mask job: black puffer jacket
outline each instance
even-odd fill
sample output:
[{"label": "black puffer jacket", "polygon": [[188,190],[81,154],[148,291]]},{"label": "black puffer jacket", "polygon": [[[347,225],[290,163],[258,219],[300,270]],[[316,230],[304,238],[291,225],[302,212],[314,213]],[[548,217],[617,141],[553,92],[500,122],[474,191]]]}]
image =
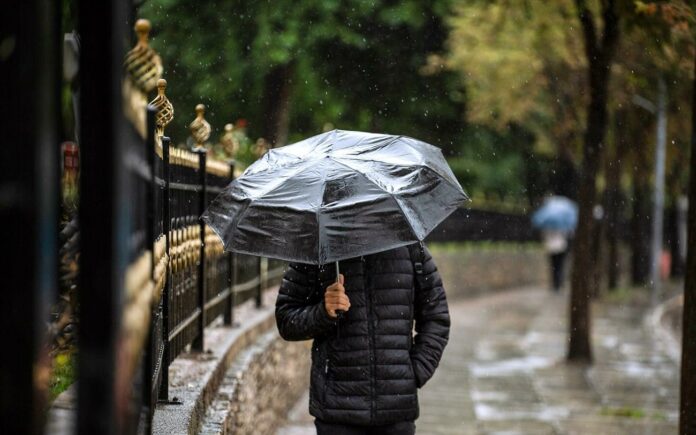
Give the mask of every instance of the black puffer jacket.
[{"label": "black puffer jacket", "polygon": [[430,254],[425,249],[422,275],[416,275],[409,248],[403,247],[368,256],[342,261],[339,268],[345,277],[344,285],[352,306],[340,323],[340,336],[337,336],[336,323],[326,312],[323,303],[324,289],[335,281],[335,266],[320,270],[316,265],[291,264],[283,279],[276,305],[276,319],[280,335],[287,340],[313,340],[310,397],[310,413],[318,419],[330,422],[363,425],[379,425],[416,419],[419,413],[417,391],[434,373],[448,340],[450,321],[445,294],[439,274]]}]

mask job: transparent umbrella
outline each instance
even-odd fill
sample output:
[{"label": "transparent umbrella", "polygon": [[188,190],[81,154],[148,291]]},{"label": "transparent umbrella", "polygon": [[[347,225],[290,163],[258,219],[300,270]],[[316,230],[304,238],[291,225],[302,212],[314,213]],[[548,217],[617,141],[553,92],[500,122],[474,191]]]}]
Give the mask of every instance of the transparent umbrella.
[{"label": "transparent umbrella", "polygon": [[349,131],[333,130],[284,147],[271,150],[229,185],[211,204],[202,218],[221,238],[226,250],[311,264],[323,264],[382,251],[423,240],[434,228],[462,203],[468,199],[438,148],[410,137]]}]

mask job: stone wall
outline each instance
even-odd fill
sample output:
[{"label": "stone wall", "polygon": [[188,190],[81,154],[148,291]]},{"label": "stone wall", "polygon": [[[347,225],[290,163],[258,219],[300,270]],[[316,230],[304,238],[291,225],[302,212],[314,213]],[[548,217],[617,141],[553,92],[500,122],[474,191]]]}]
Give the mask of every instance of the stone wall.
[{"label": "stone wall", "polygon": [[273,428],[282,422],[288,410],[306,389],[308,384],[310,353],[309,342],[284,342],[277,332],[274,315],[274,303],[278,291],[275,287],[264,292],[262,307],[256,308],[253,300],[235,307],[235,327],[225,326],[219,318],[206,329],[205,353],[182,353],[169,367],[169,403],[158,403],[153,422],[153,434],[161,435],[238,433],[273,434]]},{"label": "stone wall", "polygon": [[[548,286],[550,273],[547,256],[538,244],[527,243],[517,244],[471,244],[429,244],[428,246],[442,276],[446,291],[449,299],[471,297],[492,291],[533,285],[538,286]],[[568,272],[570,258],[567,258],[566,268]]]},{"label": "stone wall", "polygon": [[257,341],[242,352],[228,370],[213,401],[207,411],[202,427],[202,433],[211,434],[261,435],[274,434],[279,424],[283,422],[290,408],[307,388],[309,381],[310,347],[308,342],[288,342],[279,337],[277,332],[274,328],[257,339]]}]

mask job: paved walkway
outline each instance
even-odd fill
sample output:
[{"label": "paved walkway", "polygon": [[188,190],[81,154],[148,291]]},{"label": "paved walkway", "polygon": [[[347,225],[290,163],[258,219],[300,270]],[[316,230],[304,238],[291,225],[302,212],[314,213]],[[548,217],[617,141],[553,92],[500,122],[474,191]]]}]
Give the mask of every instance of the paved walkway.
[{"label": "paved walkway", "polygon": [[[420,392],[421,416],[417,422],[418,434],[593,434],[629,435],[677,433],[678,385],[678,366],[656,345],[652,335],[643,324],[644,308],[630,304],[606,303],[594,308],[593,335],[595,362],[590,368],[565,364],[567,297],[538,289],[521,289],[449,304],[453,321],[450,342],[436,375]],[[307,395],[290,411],[288,424],[279,430],[278,435],[314,434],[312,419],[307,413]]]}]

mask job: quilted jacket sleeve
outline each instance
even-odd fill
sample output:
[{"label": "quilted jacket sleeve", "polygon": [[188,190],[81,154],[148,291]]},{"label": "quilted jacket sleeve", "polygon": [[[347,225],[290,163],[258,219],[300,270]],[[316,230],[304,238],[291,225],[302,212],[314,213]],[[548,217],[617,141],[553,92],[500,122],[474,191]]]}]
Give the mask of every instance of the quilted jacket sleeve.
[{"label": "quilted jacket sleeve", "polygon": [[411,351],[411,356],[419,389],[432,377],[438,365],[449,337],[450,319],[447,301],[441,277],[429,251],[425,248],[425,262],[423,266],[423,274],[416,289],[414,304],[414,314],[416,334],[414,338],[414,345]]},{"label": "quilted jacket sleeve", "polygon": [[327,333],[335,326],[335,321],[326,312],[323,302],[323,291],[319,290],[317,285],[318,273],[318,268],[314,266],[296,263],[290,263],[282,281],[276,303],[275,316],[278,329],[281,336],[286,340],[293,341],[308,340]]}]

